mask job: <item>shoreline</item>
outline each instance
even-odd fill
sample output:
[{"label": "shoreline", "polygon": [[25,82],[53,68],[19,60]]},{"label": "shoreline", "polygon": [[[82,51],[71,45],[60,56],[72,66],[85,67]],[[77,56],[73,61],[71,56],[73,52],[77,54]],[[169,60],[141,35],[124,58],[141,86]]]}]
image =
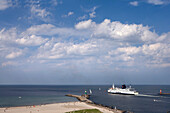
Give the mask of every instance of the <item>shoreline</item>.
[{"label": "shoreline", "polygon": [[37,104],[25,105],[11,106],[8,107],[8,106],[1,107],[0,105],[0,109],[3,108],[13,108],[20,107],[24,107],[37,106],[47,105],[52,104],[64,103],[75,102],[79,102],[79,100],[75,101],[72,101],[60,102],[46,103],[41,104]]},{"label": "shoreline", "polygon": [[77,101],[73,101],[61,102],[47,103],[42,104],[38,104],[26,105],[15,106],[11,106],[7,107],[8,106],[4,107],[6,106],[3,107],[0,107],[0,109],[3,108],[11,108],[24,107],[36,106],[40,106],[53,104],[66,103],[75,102],[79,102],[78,99]]},{"label": "shoreline", "polygon": [[104,113],[122,113],[127,111],[123,111],[118,109],[113,109],[112,107],[106,106],[99,104],[93,102],[85,97],[77,95],[73,95],[69,94],[70,95],[65,95],[68,96],[73,97],[79,99],[76,101],[65,102],[53,103],[42,104],[34,105],[19,106],[11,107],[1,107],[0,109],[0,113],[7,113],[5,112],[10,113],[45,113],[49,112],[58,113],[63,113],[73,111],[87,109],[97,109]]},{"label": "shoreline", "polygon": [[119,112],[113,112],[113,111],[106,108],[104,108],[101,106],[99,106],[88,104],[84,102],[76,101],[77,102],[72,102],[56,103],[52,104],[38,105],[26,106],[10,107],[4,108],[0,108],[0,113],[50,113],[48,112],[57,113],[63,113],[73,111],[87,109],[97,109],[104,113],[121,113]]}]

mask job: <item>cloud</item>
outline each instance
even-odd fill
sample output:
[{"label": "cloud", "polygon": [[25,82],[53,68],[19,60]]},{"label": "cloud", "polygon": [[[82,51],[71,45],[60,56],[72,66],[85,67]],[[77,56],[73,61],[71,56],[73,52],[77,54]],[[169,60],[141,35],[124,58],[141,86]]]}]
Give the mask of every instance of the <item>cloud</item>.
[{"label": "cloud", "polygon": [[16,28],[11,28],[7,30],[4,28],[0,30],[0,45],[1,45],[5,46],[6,44],[7,48],[11,45],[13,45],[17,37],[18,37],[17,30]]},{"label": "cloud", "polygon": [[31,34],[31,35],[24,33],[19,34],[16,28],[12,28],[8,30],[4,30],[6,29],[4,27],[1,31],[0,29],[0,38],[1,42],[0,44],[6,44],[10,45],[9,44],[13,45],[14,44],[18,44],[30,46],[36,46],[40,45],[44,43],[49,39],[45,38],[40,37],[42,36],[38,36]]},{"label": "cloud", "polygon": [[117,51],[120,52],[126,53],[127,55],[131,55],[139,53],[141,48],[139,47],[127,47],[123,48],[118,48]]},{"label": "cloud", "polygon": [[8,30],[7,30],[4,28],[0,30],[0,37],[1,41],[4,40],[4,41],[7,40],[12,40],[16,38],[17,36],[17,32],[16,28],[11,28]]},{"label": "cloud", "polygon": [[136,1],[132,1],[134,2],[130,2],[129,4],[134,6],[138,6],[138,2]]},{"label": "cloud", "polygon": [[11,65],[18,65],[17,62],[11,61],[6,61],[8,62],[4,62],[1,64],[3,68],[4,67]]},{"label": "cloud", "polygon": [[32,5],[31,8],[31,13],[36,16],[43,18],[43,19],[47,17],[50,13],[47,11],[45,10],[47,9],[41,9],[39,5]]},{"label": "cloud", "polygon": [[94,54],[94,53],[96,46],[95,44],[87,43],[82,43],[76,44],[69,42],[65,43],[59,42],[55,42],[53,38],[52,40],[49,41],[39,48],[39,52],[36,57],[38,58],[53,59],[59,59],[63,58],[61,59],[68,58],[79,58],[77,57],[81,58],[82,56],[91,55],[89,54]]},{"label": "cloud", "polygon": [[26,36],[22,38],[18,39],[16,39],[16,43],[29,46],[36,46],[40,45],[44,43],[48,40],[47,38],[43,38],[39,36],[33,35],[29,36]]},{"label": "cloud", "polygon": [[[8,59],[12,60],[14,59],[19,61],[18,57],[25,56],[23,59],[31,63],[42,63],[46,65],[52,65],[63,64],[59,66],[71,65],[73,63],[83,66],[84,65],[104,65],[112,67],[121,69],[123,67],[133,67],[131,68],[148,66],[151,67],[163,67],[169,66],[170,48],[169,42],[170,40],[170,32],[159,35],[155,32],[150,30],[149,26],[144,26],[141,24],[124,24],[118,21],[113,21],[106,19],[98,24],[90,19],[89,20],[81,21],[75,24],[74,28],[57,27],[51,24],[46,24],[34,25],[28,28],[22,32],[18,32],[17,28],[13,28],[6,30],[5,28],[0,31],[0,44],[1,59],[1,64]],[[25,52],[23,47],[26,47],[28,52]],[[27,57],[26,53],[30,53]],[[31,47],[35,45],[37,47]]]},{"label": "cloud", "polygon": [[69,16],[74,14],[74,12],[69,12],[68,15]]},{"label": "cloud", "polygon": [[29,4],[30,10],[30,12],[31,16],[27,18],[30,19],[36,19],[41,20],[46,22],[50,20],[51,13],[48,11],[47,12],[47,8],[42,8],[40,1],[29,1],[30,5]]},{"label": "cloud", "polygon": [[90,10],[89,16],[91,17],[89,18],[95,18],[96,16],[96,12],[94,11],[98,8],[95,6]]},{"label": "cloud", "polygon": [[162,0],[148,0],[147,2],[151,4],[158,5],[162,5],[166,3]]},{"label": "cloud", "polygon": [[69,11],[67,15],[63,15],[62,17],[68,17],[74,14],[74,12],[70,11],[70,13]]},{"label": "cloud", "polygon": [[27,32],[23,32],[27,34],[33,34],[42,35],[45,34],[43,35],[47,34],[51,35],[54,34],[53,31],[56,27],[54,25],[50,24],[43,24],[39,25],[36,25],[32,26],[25,31]]},{"label": "cloud", "polygon": [[62,4],[63,4],[62,0],[51,0],[50,2],[52,6],[56,6]]},{"label": "cloud", "polygon": [[120,40],[125,40],[138,41],[149,42],[154,40],[159,37],[158,36],[155,32],[150,31],[150,28],[147,26],[140,25],[134,24],[123,24],[117,21],[112,22],[108,19],[105,19],[102,23],[98,24],[97,24],[90,19],[86,21],[82,21],[76,24],[75,27],[77,29],[88,29],[90,28],[93,33],[92,36],[97,37],[107,37]]},{"label": "cloud", "polygon": [[[170,48],[169,49],[168,45],[159,43],[154,43],[156,44],[151,44],[147,45],[145,44],[141,46],[137,47],[133,46],[135,47],[131,46],[121,48],[117,48],[117,49],[114,53],[114,54],[117,53],[115,54],[121,53],[125,53],[127,55],[134,55],[140,53],[147,55],[151,55],[154,56],[154,55],[158,56],[158,54],[156,54],[162,50],[164,51],[161,51],[165,53],[164,54],[168,54],[166,53],[168,52]],[[166,52],[162,49],[165,49],[165,47],[167,51]],[[163,53],[162,55],[163,57]]]},{"label": "cloud", "polygon": [[[155,5],[160,5],[169,4],[170,2],[169,0],[147,0],[144,2]],[[133,1],[128,3],[131,5],[136,6],[140,5],[139,4],[139,2],[137,1]]]},{"label": "cloud", "polygon": [[0,0],[0,10],[4,10],[12,6],[12,1],[10,0]]},{"label": "cloud", "polygon": [[[109,41],[118,42],[116,43],[121,42],[119,46],[127,46],[125,47],[114,46],[112,47],[108,46],[107,50],[103,50],[107,53],[108,50],[108,56],[106,53],[103,58],[109,58],[110,63],[113,62],[129,62],[126,65],[128,66],[130,63],[130,66],[139,65],[152,66],[160,64],[160,66],[169,66],[167,65],[166,65],[170,56],[170,52],[169,43],[168,44],[170,37],[169,33],[165,33],[161,35],[159,35],[153,31],[152,32],[148,26],[139,25],[135,24],[123,24],[117,21],[112,22],[108,19],[105,19],[104,21],[98,24],[94,22],[91,20],[82,21],[76,24],[75,28],[79,30],[90,30],[91,35],[89,35],[93,38],[97,38],[100,37],[100,39],[109,40],[109,38],[115,40]],[[142,46],[132,46],[134,44],[138,44]],[[104,44],[103,42],[102,46],[106,48],[105,46],[108,44]],[[101,45],[97,45],[97,47],[100,47]],[[106,61],[107,60],[103,61],[106,62]]]},{"label": "cloud", "polygon": [[78,17],[77,20],[83,20],[87,18],[87,15],[85,15]]},{"label": "cloud", "polygon": [[130,44],[125,44],[125,43],[118,45],[116,44],[117,42],[105,39],[95,39],[87,40],[87,41],[76,44],[71,42],[58,42],[57,40],[53,39],[47,42],[38,49],[38,54],[33,58],[40,59],[46,59],[50,60],[55,59],[67,61],[67,63],[72,61],[73,59],[76,64],[76,62],[83,63],[82,59],[91,58],[91,62],[88,63],[98,63],[102,64],[113,65],[117,67],[115,68],[121,68],[123,64],[124,65],[123,67],[129,66],[133,67],[134,66],[146,66],[155,67],[159,65],[160,63],[160,67],[170,66],[168,65],[167,64],[167,60],[170,56],[170,46],[169,44],[159,43],[148,44],[144,44],[140,46],[133,46]]},{"label": "cloud", "polygon": [[[124,61],[134,61],[139,64],[141,65],[145,65],[148,66],[149,64],[150,68],[153,64],[153,66],[157,65],[157,68],[159,64],[163,66],[163,65],[165,66],[169,66],[167,65],[166,65],[168,61],[165,59],[169,59],[170,55],[170,48],[169,44],[157,43],[153,43],[155,44],[148,44],[150,45],[145,44],[141,46],[138,47],[134,46],[121,47],[116,49],[117,50],[113,50],[109,52],[109,56],[121,56],[117,59]],[[144,62],[140,62],[140,60],[142,61],[146,61]]]},{"label": "cloud", "polygon": [[87,35],[87,32],[83,31],[80,31],[82,32],[76,30],[72,28],[65,28],[57,27],[51,24],[40,24],[42,25],[38,25],[32,26],[29,28],[24,32],[23,31],[23,35],[40,35],[53,36],[58,35],[63,37],[78,36],[82,36]]},{"label": "cloud", "polygon": [[95,14],[97,13],[93,11],[93,12],[89,14],[90,18],[95,18],[97,16]]},{"label": "cloud", "polygon": [[7,55],[6,58],[8,59],[12,59],[20,56],[24,53],[21,51],[17,51],[19,52],[13,52]]},{"label": "cloud", "polygon": [[148,63],[148,67],[158,67],[156,68],[162,67],[163,68],[170,67],[170,63],[164,63],[162,64],[155,64],[149,65]]},{"label": "cloud", "polygon": [[86,21],[82,21],[75,25],[75,28],[78,29],[87,29],[94,26],[92,25],[95,25],[95,22],[91,22],[93,21],[90,19]]},{"label": "cloud", "polygon": [[[82,18],[84,19],[85,17],[94,18],[96,17],[96,10],[98,7],[99,6],[95,6],[89,9],[84,8],[81,6],[82,9],[86,14],[85,14],[82,16],[78,18]],[[87,14],[87,13],[88,13],[89,14]],[[82,19],[80,19],[80,20],[81,20]]]},{"label": "cloud", "polygon": [[59,5],[58,4],[57,0],[51,0],[51,4],[55,6]]}]

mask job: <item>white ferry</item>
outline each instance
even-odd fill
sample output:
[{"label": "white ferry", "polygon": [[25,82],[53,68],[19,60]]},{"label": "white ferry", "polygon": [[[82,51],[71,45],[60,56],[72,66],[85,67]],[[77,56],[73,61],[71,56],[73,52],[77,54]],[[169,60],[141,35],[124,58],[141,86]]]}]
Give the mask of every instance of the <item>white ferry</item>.
[{"label": "white ferry", "polygon": [[132,88],[131,87],[131,86],[127,88],[125,84],[121,86],[123,87],[122,88],[114,87],[114,83],[112,86],[113,87],[109,89],[108,92],[109,93],[114,94],[118,94],[131,95],[138,95],[139,93],[137,91]]}]

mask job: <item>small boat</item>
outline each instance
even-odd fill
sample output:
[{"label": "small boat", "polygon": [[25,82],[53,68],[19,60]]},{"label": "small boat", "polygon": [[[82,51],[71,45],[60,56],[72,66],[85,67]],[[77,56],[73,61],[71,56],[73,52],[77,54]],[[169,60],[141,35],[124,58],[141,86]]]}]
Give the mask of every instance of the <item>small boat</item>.
[{"label": "small boat", "polygon": [[108,93],[114,94],[118,94],[129,95],[138,95],[139,93],[135,90],[133,88],[132,89],[130,85],[130,87],[126,87],[125,83],[123,86],[122,84],[122,88],[114,87],[114,83],[112,86],[112,88],[108,89]]},{"label": "small boat", "polygon": [[92,94],[92,90],[90,88],[89,90],[90,94]]}]

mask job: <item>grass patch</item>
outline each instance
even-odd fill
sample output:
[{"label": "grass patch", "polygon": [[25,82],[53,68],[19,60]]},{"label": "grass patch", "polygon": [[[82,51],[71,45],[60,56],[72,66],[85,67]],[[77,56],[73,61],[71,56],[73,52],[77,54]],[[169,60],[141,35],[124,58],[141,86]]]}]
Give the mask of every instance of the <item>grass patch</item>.
[{"label": "grass patch", "polygon": [[83,109],[85,110],[80,110],[76,111],[66,112],[67,113],[103,113],[97,109]]}]

